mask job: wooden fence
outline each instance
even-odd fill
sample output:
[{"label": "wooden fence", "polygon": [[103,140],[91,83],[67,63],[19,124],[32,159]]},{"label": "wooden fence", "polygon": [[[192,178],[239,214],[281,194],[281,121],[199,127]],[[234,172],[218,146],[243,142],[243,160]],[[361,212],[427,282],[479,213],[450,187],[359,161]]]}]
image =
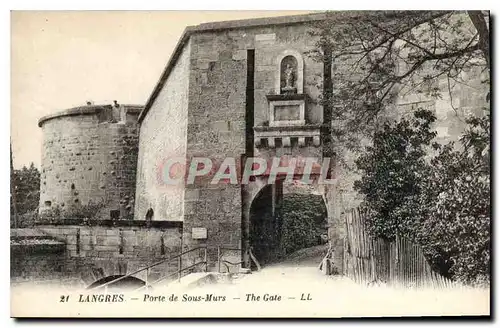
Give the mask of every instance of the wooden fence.
[{"label": "wooden fence", "polygon": [[407,287],[431,287],[438,288],[451,287],[455,285],[451,280],[433,271],[424,256],[420,247],[403,238],[397,237],[395,241],[390,242],[379,238],[372,238],[368,233],[365,224],[365,216],[358,208],[345,213],[346,235],[344,242],[344,259],[343,268],[343,274],[360,283],[386,283],[390,285],[397,285]]}]

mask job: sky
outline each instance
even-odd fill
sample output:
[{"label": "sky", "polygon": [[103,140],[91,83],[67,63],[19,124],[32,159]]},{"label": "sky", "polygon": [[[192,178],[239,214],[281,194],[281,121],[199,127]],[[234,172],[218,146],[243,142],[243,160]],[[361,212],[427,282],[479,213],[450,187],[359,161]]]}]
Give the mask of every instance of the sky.
[{"label": "sky", "polygon": [[304,11],[121,11],[12,11],[11,16],[11,137],[14,167],[19,168],[32,162],[40,168],[42,144],[42,131],[37,124],[40,117],[69,108],[83,105],[89,100],[97,104],[110,104],[115,100],[124,104],[144,104],[155,86],[177,42],[186,26],[215,21],[299,14],[308,13]]}]

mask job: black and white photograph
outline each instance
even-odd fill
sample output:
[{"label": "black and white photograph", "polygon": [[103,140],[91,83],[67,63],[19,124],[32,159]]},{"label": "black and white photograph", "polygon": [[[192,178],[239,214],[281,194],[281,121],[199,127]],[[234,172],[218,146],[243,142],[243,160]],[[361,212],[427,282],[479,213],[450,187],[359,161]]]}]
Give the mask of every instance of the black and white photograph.
[{"label": "black and white photograph", "polygon": [[491,19],[489,10],[341,10],[224,11],[14,10],[10,11],[10,316],[16,318],[301,318],[490,317],[492,268],[491,187]]}]

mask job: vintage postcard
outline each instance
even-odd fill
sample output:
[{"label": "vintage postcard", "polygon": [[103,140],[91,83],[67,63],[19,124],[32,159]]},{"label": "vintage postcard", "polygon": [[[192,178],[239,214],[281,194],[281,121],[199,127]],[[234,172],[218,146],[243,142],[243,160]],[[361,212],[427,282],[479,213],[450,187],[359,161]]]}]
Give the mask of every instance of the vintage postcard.
[{"label": "vintage postcard", "polygon": [[11,11],[11,155],[10,233],[11,317],[254,318],[271,317],[342,318],[357,317],[490,316],[491,245],[490,228],[490,14],[488,10],[456,11],[426,11]]}]

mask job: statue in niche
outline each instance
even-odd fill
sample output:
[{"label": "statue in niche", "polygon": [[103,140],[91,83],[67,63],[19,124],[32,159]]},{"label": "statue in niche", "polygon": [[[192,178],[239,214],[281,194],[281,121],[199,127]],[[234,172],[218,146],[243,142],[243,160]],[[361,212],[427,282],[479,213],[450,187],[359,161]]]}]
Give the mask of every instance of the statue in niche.
[{"label": "statue in niche", "polygon": [[285,70],[285,85],[284,89],[293,89],[294,85],[294,81],[295,77],[294,71],[290,64],[287,64],[287,66]]},{"label": "statue in niche", "polygon": [[281,83],[282,87],[281,92],[283,94],[295,94],[297,90],[296,85],[295,87],[296,78],[297,60],[292,56],[287,56],[282,60],[281,67]]}]

